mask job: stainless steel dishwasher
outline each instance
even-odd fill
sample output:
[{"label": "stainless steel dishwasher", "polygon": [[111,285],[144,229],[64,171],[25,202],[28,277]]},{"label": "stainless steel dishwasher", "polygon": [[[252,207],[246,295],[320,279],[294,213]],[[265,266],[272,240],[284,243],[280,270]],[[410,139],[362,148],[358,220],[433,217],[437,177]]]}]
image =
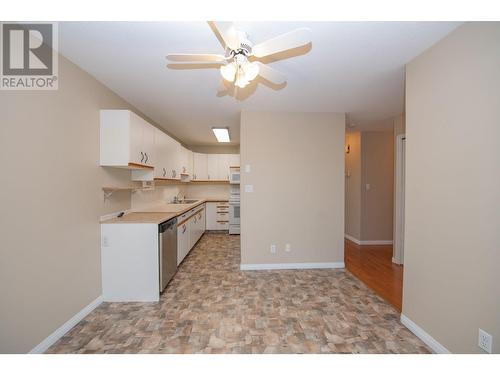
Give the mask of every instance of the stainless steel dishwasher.
[{"label": "stainless steel dishwasher", "polygon": [[160,286],[160,294],[164,289],[177,271],[177,218],[175,218],[159,224],[159,248]]}]

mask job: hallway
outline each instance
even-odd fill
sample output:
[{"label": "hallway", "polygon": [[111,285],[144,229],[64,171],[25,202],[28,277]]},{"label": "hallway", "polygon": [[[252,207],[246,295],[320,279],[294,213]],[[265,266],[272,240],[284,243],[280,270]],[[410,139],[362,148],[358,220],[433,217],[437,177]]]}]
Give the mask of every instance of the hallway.
[{"label": "hallway", "polygon": [[351,241],[346,239],[345,242],[345,261],[346,269],[366,285],[377,294],[391,304],[397,311],[401,312],[402,306],[403,266],[392,263],[392,245],[364,245],[360,246]]}]

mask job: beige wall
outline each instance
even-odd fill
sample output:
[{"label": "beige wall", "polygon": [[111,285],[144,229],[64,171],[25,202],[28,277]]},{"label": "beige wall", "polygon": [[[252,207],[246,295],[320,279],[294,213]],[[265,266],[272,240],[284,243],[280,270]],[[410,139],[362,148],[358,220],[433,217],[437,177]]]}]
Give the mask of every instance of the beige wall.
[{"label": "beige wall", "polygon": [[[245,185],[253,185],[253,193],[242,193],[241,202],[241,264],[333,262],[343,262],[344,212],[344,138],[345,118],[344,114],[325,113],[291,113],[243,112],[241,118],[241,140],[242,192]],[[270,254],[270,244],[277,244],[277,254]],[[292,245],[292,251],[287,254],[284,250],[286,242]],[[251,165],[251,173],[244,173],[246,164]]]},{"label": "beige wall", "polygon": [[350,152],[345,155],[345,166],[346,170],[345,185],[345,234],[346,234],[356,239],[361,239],[361,132],[352,132],[350,133],[346,133],[346,144],[350,145]]},{"label": "beige wall", "polygon": [[500,255],[500,104],[500,23],[469,23],[462,26],[407,65],[406,118],[407,151],[406,166],[405,267],[403,301],[403,313],[452,352],[473,353],[482,351],[477,347],[479,327],[493,335],[493,351],[500,354],[500,286],[499,277]]},{"label": "beige wall", "polygon": [[119,192],[104,203],[101,186],[122,186],[131,184],[129,171],[99,167],[99,112],[100,108],[133,109],[126,102],[72,63],[61,57],[59,61],[59,91],[0,91],[0,159],[2,163],[0,202],[2,213],[0,217],[1,258],[0,267],[0,352],[27,352],[101,294],[100,261],[100,239],[99,218],[102,214],[130,208],[130,192]]},{"label": "beige wall", "polygon": [[[374,132],[363,132],[361,143],[361,166],[362,170],[361,183],[361,235],[360,239],[363,241],[392,240],[393,232],[393,196],[394,164],[393,131],[376,131]],[[366,189],[366,184],[370,184],[370,190]]]}]

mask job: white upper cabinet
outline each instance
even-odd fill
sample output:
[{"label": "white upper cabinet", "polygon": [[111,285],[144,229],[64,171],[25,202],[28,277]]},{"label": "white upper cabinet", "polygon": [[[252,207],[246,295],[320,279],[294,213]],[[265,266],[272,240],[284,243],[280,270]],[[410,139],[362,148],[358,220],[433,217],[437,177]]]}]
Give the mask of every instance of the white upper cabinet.
[{"label": "white upper cabinet", "polygon": [[219,155],[217,154],[208,154],[207,157],[207,180],[218,180],[219,169],[218,164],[219,166]]},{"label": "white upper cabinet", "polygon": [[228,154],[229,158],[229,161],[230,167],[240,167],[240,154]]},{"label": "white upper cabinet", "polygon": [[198,181],[229,181],[229,168],[233,166],[239,166],[239,154],[207,154],[193,153],[193,180]]},{"label": "white upper cabinet", "polygon": [[206,180],[208,179],[207,172],[207,154],[195,153],[193,153],[193,180]]},{"label": "white upper cabinet", "polygon": [[132,170],[131,176],[132,180],[146,181],[153,180],[154,176],[155,147],[154,142],[155,132],[155,128],[140,117],[128,110],[100,110],[100,165],[114,167],[127,168]]},{"label": "white upper cabinet", "polygon": [[166,147],[166,172],[167,170],[166,178],[171,179],[180,179],[180,147],[181,147],[180,143],[173,139],[167,136]]},{"label": "white upper cabinet", "polygon": [[167,178],[167,154],[168,136],[163,132],[155,127],[154,136],[155,154],[155,160],[154,177],[160,179]]},{"label": "white upper cabinet", "polygon": [[138,116],[134,113],[128,110],[100,110],[100,165],[133,169],[148,168],[152,168],[154,160],[154,127]]},{"label": "white upper cabinet", "polygon": [[132,180],[143,181],[158,179],[181,180],[185,182],[191,179],[195,181],[229,181],[229,167],[240,165],[239,154],[208,154],[194,153],[184,147],[178,142],[159,129],[153,126],[134,113],[128,110],[100,110],[100,165],[132,169],[131,176]]},{"label": "white upper cabinet", "polygon": [[220,180],[229,181],[229,176],[230,158],[231,154],[221,154],[219,155],[218,156],[218,172],[217,179]]},{"label": "white upper cabinet", "polygon": [[191,151],[180,145],[180,163],[179,167],[181,178],[182,179],[189,179],[192,174],[193,155],[192,151]]}]

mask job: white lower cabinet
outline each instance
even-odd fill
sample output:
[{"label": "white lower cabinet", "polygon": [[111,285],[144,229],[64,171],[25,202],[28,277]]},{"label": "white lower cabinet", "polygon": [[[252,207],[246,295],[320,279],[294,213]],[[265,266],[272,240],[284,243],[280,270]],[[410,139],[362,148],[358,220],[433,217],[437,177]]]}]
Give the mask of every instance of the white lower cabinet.
[{"label": "white lower cabinet", "polygon": [[107,302],[145,302],[158,301],[160,292],[159,287],[159,245],[158,224],[142,223],[108,224],[102,223],[101,228],[101,266],[103,299]]},{"label": "white lower cabinet", "polygon": [[205,211],[205,203],[179,216],[178,220],[177,237],[177,242],[178,246],[177,253],[177,265],[180,264],[204,233],[206,228]]},{"label": "white lower cabinet", "polygon": [[206,203],[206,230],[229,230],[229,206],[228,202],[220,201],[222,202],[210,202]]},{"label": "white lower cabinet", "polygon": [[190,232],[189,227],[189,221],[187,221],[177,227],[177,265],[179,265],[188,253],[190,248],[189,244],[190,242],[189,236]]}]

